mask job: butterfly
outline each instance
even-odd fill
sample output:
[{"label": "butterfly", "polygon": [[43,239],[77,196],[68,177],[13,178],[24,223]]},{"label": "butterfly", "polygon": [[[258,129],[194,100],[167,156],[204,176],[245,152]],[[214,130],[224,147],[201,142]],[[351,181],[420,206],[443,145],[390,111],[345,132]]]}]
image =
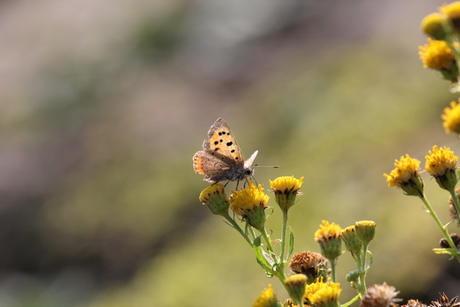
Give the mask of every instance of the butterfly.
[{"label": "butterfly", "polygon": [[257,149],[247,160],[244,160],[239,147],[227,123],[222,118],[218,118],[211,126],[208,132],[208,139],[203,142],[203,150],[196,152],[193,157],[193,167],[195,172],[204,176],[204,180],[212,183],[216,183],[222,181],[239,181],[244,179],[253,175],[254,169],[254,162],[258,153]]}]

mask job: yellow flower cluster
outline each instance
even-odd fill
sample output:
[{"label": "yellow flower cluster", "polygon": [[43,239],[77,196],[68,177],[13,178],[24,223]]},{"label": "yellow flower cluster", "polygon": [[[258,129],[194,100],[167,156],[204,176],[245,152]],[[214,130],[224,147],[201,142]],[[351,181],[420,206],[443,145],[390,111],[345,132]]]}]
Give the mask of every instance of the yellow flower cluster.
[{"label": "yellow flower cluster", "polygon": [[412,179],[418,175],[418,170],[420,166],[420,161],[411,157],[407,154],[403,156],[398,160],[395,160],[394,164],[395,168],[388,174],[383,174],[386,178],[387,182],[390,187],[400,187],[408,183]]},{"label": "yellow flower cluster", "polygon": [[425,168],[427,172],[431,175],[435,177],[444,176],[448,170],[455,170],[458,158],[450,148],[446,147],[439,147],[435,144],[426,156],[426,161]]},{"label": "yellow flower cluster", "polygon": [[315,241],[317,242],[321,242],[333,239],[339,238],[341,234],[342,230],[340,226],[338,224],[332,223],[324,219],[320,225],[320,228],[315,232],[314,237]]},{"label": "yellow flower cluster", "polygon": [[450,102],[450,107],[446,107],[441,117],[442,117],[443,121],[443,125],[447,133],[452,132],[459,134],[460,134],[460,105],[455,101]]},{"label": "yellow flower cluster", "polygon": [[317,306],[325,305],[331,302],[337,302],[340,295],[341,291],[340,283],[328,282],[323,282],[320,280],[306,286],[306,291],[305,296],[307,303]]},{"label": "yellow flower cluster", "polygon": [[269,196],[265,194],[262,185],[255,186],[251,181],[248,188],[235,191],[231,194],[230,199],[230,208],[237,214],[243,216],[249,211],[261,207],[266,208],[269,198]]},{"label": "yellow flower cluster", "polygon": [[454,56],[452,51],[448,45],[445,41],[438,40],[434,40],[429,38],[427,44],[419,47],[419,55],[425,68],[428,68],[442,70],[449,70],[455,62]]}]

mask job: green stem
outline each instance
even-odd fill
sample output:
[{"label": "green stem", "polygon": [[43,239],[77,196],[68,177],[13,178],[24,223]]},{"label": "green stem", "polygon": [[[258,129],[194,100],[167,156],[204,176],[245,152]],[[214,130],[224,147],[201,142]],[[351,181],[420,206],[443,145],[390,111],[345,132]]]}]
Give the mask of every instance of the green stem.
[{"label": "green stem", "polygon": [[458,219],[460,220],[460,201],[458,196],[456,192],[454,187],[453,189],[449,190],[450,193],[455,207]]},{"label": "green stem", "polygon": [[283,214],[282,231],[281,251],[280,261],[281,263],[280,264],[281,270],[284,270],[285,258],[284,260],[285,254],[286,242],[286,232],[287,226],[288,214],[287,210],[283,210]]},{"label": "green stem", "polygon": [[332,272],[332,278],[333,282],[336,282],[336,263],[337,263],[336,259],[330,259],[331,268]]},{"label": "green stem", "polygon": [[351,305],[355,302],[361,297],[359,293],[358,295],[357,295],[347,302],[339,306],[342,307],[347,307]]},{"label": "green stem", "polygon": [[[368,246],[366,243],[364,246],[363,244],[363,251],[361,267],[361,272],[362,270],[361,276],[361,280],[363,290],[364,288],[364,292],[367,290],[366,279],[367,270],[366,269],[366,261]],[[363,293],[362,293],[363,296],[365,294]]]},{"label": "green stem", "polygon": [[252,248],[253,244],[249,237],[247,235],[235,221],[236,220],[232,219],[228,214],[223,217],[232,225],[234,229],[238,231],[241,235],[247,242]]},{"label": "green stem", "polygon": [[428,201],[424,195],[423,194],[420,198],[431,215],[440,229],[444,237],[447,241],[449,245],[452,249],[455,254],[453,255],[456,259],[460,261],[460,256],[454,243],[447,230],[443,225],[438,216],[432,207],[431,203]]}]

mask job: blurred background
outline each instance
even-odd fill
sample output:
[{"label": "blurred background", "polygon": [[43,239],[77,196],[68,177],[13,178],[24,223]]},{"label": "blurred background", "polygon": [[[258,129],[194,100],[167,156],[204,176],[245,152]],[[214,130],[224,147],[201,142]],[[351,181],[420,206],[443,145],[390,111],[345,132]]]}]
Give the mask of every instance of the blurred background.
[{"label": "blurred background", "polygon": [[[438,230],[417,199],[403,196],[400,190],[387,188],[382,172],[390,172],[394,159],[407,152],[421,160],[433,144],[448,145],[460,151],[458,140],[443,133],[440,117],[443,107],[455,98],[436,72],[424,70],[417,56],[417,46],[425,42],[419,29],[420,19],[440,5],[430,0],[390,1],[233,0],[229,1],[134,0],[128,1],[90,0],[2,0],[0,4],[0,306],[88,306],[92,307],[159,306],[222,307],[249,306],[268,282],[273,284],[282,298],[284,293],[276,280],[268,280],[257,265],[252,252],[233,231],[198,202],[198,193],[207,185],[192,169],[192,156],[200,147],[210,125],[219,115],[228,121],[245,156],[259,149],[258,163],[281,165],[280,169],[257,169],[256,178],[266,186],[269,178],[285,175],[305,176],[303,195],[292,211],[291,225],[297,236],[296,252],[319,249],[313,240],[313,232],[325,217],[345,227],[361,219],[373,219],[378,223],[377,235],[371,246],[375,256],[368,283],[388,282],[399,289],[403,298],[417,297],[428,302],[443,290],[449,295],[460,295],[460,267],[442,256],[433,255],[431,249],[439,244]],[[447,195],[427,178],[427,192],[445,222],[448,218]],[[280,215],[277,207],[268,221],[275,237],[279,233]],[[341,258],[338,274],[342,277],[354,267],[348,255]],[[347,284],[341,300],[346,301],[353,295]]]}]

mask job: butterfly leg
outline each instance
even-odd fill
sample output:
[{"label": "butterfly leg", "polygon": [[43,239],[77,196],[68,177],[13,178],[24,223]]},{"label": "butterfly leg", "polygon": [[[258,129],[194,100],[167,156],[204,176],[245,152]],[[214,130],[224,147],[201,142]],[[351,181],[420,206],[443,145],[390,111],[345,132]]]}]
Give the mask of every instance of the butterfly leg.
[{"label": "butterfly leg", "polygon": [[251,175],[251,179],[254,180],[256,186],[258,186],[258,183],[255,177],[256,176]]},{"label": "butterfly leg", "polygon": [[229,183],[231,181],[227,181],[224,185],[225,188]]},{"label": "butterfly leg", "polygon": [[236,190],[238,190],[240,181],[240,179],[238,179],[236,185]]}]

